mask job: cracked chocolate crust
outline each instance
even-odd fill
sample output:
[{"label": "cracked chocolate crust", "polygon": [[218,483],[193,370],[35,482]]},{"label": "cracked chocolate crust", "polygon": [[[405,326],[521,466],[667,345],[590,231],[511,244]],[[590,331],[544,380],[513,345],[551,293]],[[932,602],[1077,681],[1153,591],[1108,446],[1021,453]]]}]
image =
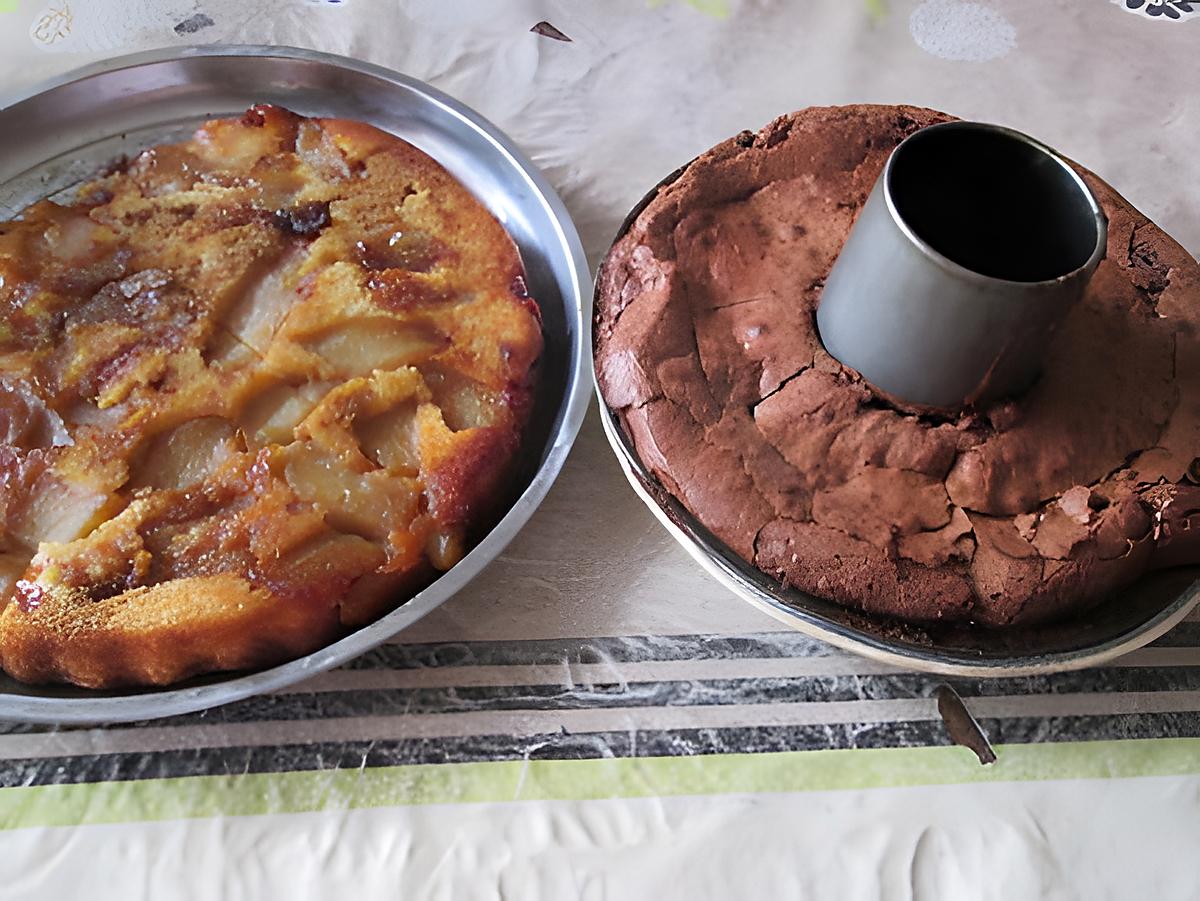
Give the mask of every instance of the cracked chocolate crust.
[{"label": "cracked chocolate crust", "polygon": [[595,365],[600,388],[648,471],[717,537],[770,577],[849,607],[915,622],[970,621],[993,627],[1034,624],[1085,610],[1151,568],[1200,563],[1200,267],[1191,256],[1093,174],[1078,168],[1110,218],[1108,250],[1084,298],[1054,336],[1040,380],[1019,398],[946,416],[900,408],[823,350],[813,318],[825,278],[891,149],[911,132],[953,117],[924,108],[863,105],[803,110],[724,142],[692,162],[658,192],[617,240],[601,268],[595,322]]}]

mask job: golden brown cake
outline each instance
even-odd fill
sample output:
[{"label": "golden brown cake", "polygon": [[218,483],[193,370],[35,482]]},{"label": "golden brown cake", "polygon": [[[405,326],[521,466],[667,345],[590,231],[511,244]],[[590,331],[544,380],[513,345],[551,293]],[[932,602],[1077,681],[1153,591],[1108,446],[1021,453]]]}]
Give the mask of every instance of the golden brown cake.
[{"label": "golden brown cake", "polygon": [[99,687],[168,683],[205,671],[259,667],[307,652],[379,616],[456,562],[499,500],[531,405],[534,368],[542,347],[538,309],[527,295],[518,251],[498,221],[437,163],[404,141],[359,122],[307,118],[264,105],[237,119],[210,121],[184,144],[155,147],[81,189],[73,205],[40,202],[0,228],[0,574],[0,665],[15,678]]}]

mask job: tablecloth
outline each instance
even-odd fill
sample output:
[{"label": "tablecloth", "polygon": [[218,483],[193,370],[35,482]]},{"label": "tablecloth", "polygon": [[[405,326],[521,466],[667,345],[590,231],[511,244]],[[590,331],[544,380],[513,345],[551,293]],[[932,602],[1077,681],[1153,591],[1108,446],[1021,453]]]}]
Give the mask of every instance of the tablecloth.
[{"label": "tablecloth", "polygon": [[[678,549],[624,483],[593,411],[552,494],[509,550],[462,593],[395,640],[351,664],[281,692],[170,720],[88,729],[0,725],[0,898],[322,898],[340,895],[417,898],[1006,898],[1200,898],[1200,619],[1193,618],[1150,646],[1102,669],[1050,677],[952,682],[997,749],[998,762],[986,767],[947,737],[932,694],[941,681],[862,660],[790,631],[728,594]],[[603,3],[442,0],[0,0],[0,94],[88,62],[135,49],[206,42],[281,43],[349,54],[425,79],[493,119],[536,161],[565,199],[595,266],[628,208],[664,174],[725,137],[807,104],[912,102],[1033,132],[1104,177],[1194,253],[1200,249],[1200,93],[1195,86],[1200,4],[1186,0],[607,0]]]}]

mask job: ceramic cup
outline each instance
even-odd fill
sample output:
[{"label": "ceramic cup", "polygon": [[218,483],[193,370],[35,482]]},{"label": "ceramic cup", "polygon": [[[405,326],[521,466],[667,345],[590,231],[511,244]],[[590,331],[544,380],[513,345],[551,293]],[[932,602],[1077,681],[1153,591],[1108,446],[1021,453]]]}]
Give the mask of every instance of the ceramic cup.
[{"label": "ceramic cup", "polygon": [[1095,197],[1067,161],[1050,148],[1019,132],[993,125],[957,121],[930,126],[911,135],[895,148],[861,212],[823,288],[817,313],[819,334],[828,352],[895,399],[919,406],[954,409],[1020,393],[1036,379],[1046,346],[1058,323],[1080,296],[1106,251],[1107,221]]}]

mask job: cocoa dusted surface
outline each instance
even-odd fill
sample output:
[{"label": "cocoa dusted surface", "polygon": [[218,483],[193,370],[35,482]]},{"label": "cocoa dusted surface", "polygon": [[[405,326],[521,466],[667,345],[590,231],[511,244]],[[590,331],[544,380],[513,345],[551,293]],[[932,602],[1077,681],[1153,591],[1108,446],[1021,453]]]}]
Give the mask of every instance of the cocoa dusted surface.
[{"label": "cocoa dusted surface", "polygon": [[1102,181],[1080,169],[1109,217],[1108,251],[1084,298],[1059,329],[1040,380],[1020,398],[946,417],[899,408],[823,351],[813,318],[825,277],[893,146],[916,129],[953,117],[914,107],[851,106],[804,110],[722,143],[692,163],[648,204],[612,249],[601,268],[595,326],[596,371],[601,389],[647,469],[715,535],[767,575],[812,594],[873,614],[920,622],[975,622],[989,626],[1031,625],[1087,608],[1151,569],[1200,561],[1200,265]]}]

